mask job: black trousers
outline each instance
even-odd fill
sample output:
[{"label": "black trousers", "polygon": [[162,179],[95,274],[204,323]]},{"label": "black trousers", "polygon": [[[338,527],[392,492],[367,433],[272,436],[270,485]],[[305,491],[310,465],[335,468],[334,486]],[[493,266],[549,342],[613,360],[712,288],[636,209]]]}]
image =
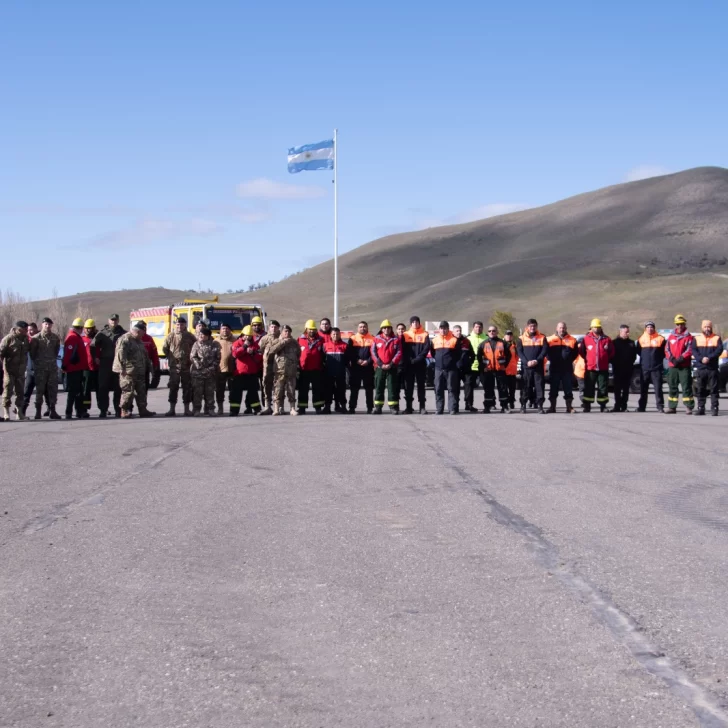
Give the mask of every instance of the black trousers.
[{"label": "black trousers", "polygon": [[121,392],[120,381],[120,375],[112,371],[110,375],[110,391],[113,391],[113,403],[114,411],[118,414],[120,411]]},{"label": "black trousers", "polygon": [[434,385],[436,401],[436,411],[441,414],[444,410],[445,398],[445,390],[448,394],[448,406],[450,412],[459,412],[460,372],[456,370],[444,370],[436,368],[434,375]]},{"label": "black trousers", "polygon": [[646,371],[642,370],[640,380],[640,397],[638,403],[639,410],[643,410],[646,408],[648,396],[648,389],[651,382],[654,390],[656,407],[659,409],[664,409],[663,378],[663,374],[662,370]]},{"label": "black trousers", "polygon": [[230,415],[235,416],[239,415],[242,399],[243,391],[246,391],[246,397],[245,401],[246,409],[250,409],[254,412],[260,411],[261,406],[260,401],[259,388],[260,380],[258,374],[239,374],[231,377],[229,386],[230,388],[229,398],[230,406]]},{"label": "black trousers", "polygon": [[475,370],[469,369],[461,374],[461,381],[463,385],[463,389],[464,401],[466,409],[473,407],[475,390],[478,384],[479,372]]},{"label": "black trousers", "polygon": [[490,369],[482,372],[481,376],[481,380],[484,391],[484,406],[487,410],[496,406],[496,390],[498,394],[498,399],[501,407],[504,407],[509,401],[509,391],[505,373],[501,371],[491,371]]},{"label": "black trousers", "polygon": [[359,391],[363,386],[365,394],[366,408],[369,411],[373,410],[374,404],[374,387],[373,366],[362,367],[355,363],[353,363],[350,372],[350,390],[349,411],[353,412],[357,409]]},{"label": "black trousers", "polygon": [[[89,370],[84,372],[83,383],[83,404],[84,410],[88,412],[91,408],[92,400],[92,393],[97,392],[98,388],[98,372]],[[97,407],[98,405],[98,397],[97,399]]]},{"label": "black trousers", "polygon": [[74,406],[78,417],[83,413],[83,395],[84,371],[66,372],[67,394],[66,408],[65,412],[67,416],[72,414]]},{"label": "black trousers", "polygon": [[614,388],[615,408],[619,411],[623,412],[627,409],[630,390],[630,384],[632,376],[632,368],[626,370],[614,369]]},{"label": "black trousers", "polygon": [[24,404],[23,411],[25,412],[29,405],[31,397],[35,388],[35,376],[34,372],[26,371],[25,379],[24,400]]},{"label": "black trousers", "polygon": [[97,374],[97,404],[100,412],[108,413],[110,400],[110,392],[113,382],[112,361],[107,361],[101,360]]},{"label": "black trousers", "polygon": [[563,390],[565,401],[570,402],[573,400],[573,372],[569,369],[564,371],[551,370],[549,376],[549,399],[553,404],[557,401],[559,392]]},{"label": "black trousers", "polygon": [[328,374],[325,377],[325,385],[326,391],[325,396],[326,406],[330,408],[333,402],[337,408],[346,408],[346,374],[345,372],[337,376],[333,376]]},{"label": "black trousers", "polygon": [[697,398],[697,405],[699,409],[705,408],[707,394],[709,394],[711,399],[711,409],[717,411],[719,408],[719,378],[717,370],[697,369],[695,379],[695,387]]},{"label": "black trousers", "polygon": [[514,374],[505,374],[505,383],[507,388],[508,394],[508,404],[512,409],[515,405],[515,397],[517,389],[517,376]]},{"label": "black trousers", "polygon": [[325,403],[324,380],[324,373],[321,371],[301,371],[299,376],[298,391],[298,404],[299,410],[305,410],[308,406],[309,388],[311,391],[312,406],[318,410],[323,407]]},{"label": "black trousers", "polygon": [[522,385],[520,401],[522,408],[526,406],[530,396],[533,396],[537,405],[542,407],[545,397],[545,377],[542,365],[533,368],[525,367],[522,370]]},{"label": "black trousers", "polygon": [[424,361],[413,365],[410,363],[405,371],[405,399],[406,407],[411,409],[413,405],[415,382],[417,387],[417,396],[420,409],[425,408],[426,404],[426,377],[427,363]]}]

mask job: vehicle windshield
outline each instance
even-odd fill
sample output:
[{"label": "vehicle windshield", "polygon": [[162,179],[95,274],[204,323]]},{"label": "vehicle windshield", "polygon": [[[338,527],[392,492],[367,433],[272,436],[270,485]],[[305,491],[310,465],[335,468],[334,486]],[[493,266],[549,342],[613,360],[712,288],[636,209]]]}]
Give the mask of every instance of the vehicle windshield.
[{"label": "vehicle windshield", "polygon": [[220,330],[221,325],[225,324],[229,326],[232,331],[241,331],[243,327],[250,324],[252,318],[256,315],[260,315],[259,311],[254,308],[248,309],[230,308],[226,308],[210,306],[206,308],[206,317],[209,321],[211,330],[216,331]]}]

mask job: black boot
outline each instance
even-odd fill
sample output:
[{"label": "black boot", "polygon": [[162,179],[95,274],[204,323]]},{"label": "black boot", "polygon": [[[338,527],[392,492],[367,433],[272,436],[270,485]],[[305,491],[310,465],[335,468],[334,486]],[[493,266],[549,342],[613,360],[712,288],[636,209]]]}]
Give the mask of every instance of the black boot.
[{"label": "black boot", "polygon": [[42,418],[42,404],[40,405],[36,405],[36,411],[34,419],[37,420],[41,420]]}]

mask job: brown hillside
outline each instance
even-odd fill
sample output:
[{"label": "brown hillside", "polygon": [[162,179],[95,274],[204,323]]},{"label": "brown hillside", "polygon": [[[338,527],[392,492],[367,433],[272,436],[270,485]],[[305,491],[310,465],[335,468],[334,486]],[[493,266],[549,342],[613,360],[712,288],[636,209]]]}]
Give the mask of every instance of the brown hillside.
[{"label": "brown hillside", "polygon": [[[648,316],[657,316],[663,324],[679,309],[694,321],[707,315],[728,324],[728,297],[722,295],[728,283],[728,169],[707,167],[601,189],[538,208],[471,223],[390,236],[366,244],[340,257],[340,324],[348,329],[362,316],[376,322],[383,316],[405,321],[415,311],[425,320],[486,318],[496,308],[511,310],[521,319],[534,314],[550,327],[558,318],[567,317],[575,331],[584,328],[592,315],[598,314],[615,325],[623,318],[634,324]],[[268,309],[295,320],[331,313],[333,264],[330,260],[258,293]]]},{"label": "brown hillside", "polygon": [[[694,327],[706,315],[728,330],[728,172],[725,168],[705,167],[589,192],[546,206],[476,222],[384,237],[364,245],[340,257],[340,326],[350,329],[362,317],[377,325],[383,316],[404,321],[417,312],[423,320],[488,318],[494,309],[511,310],[521,322],[535,314],[546,330],[565,317],[574,331],[584,330],[593,314],[602,316],[613,330],[622,320],[635,325],[649,317],[656,317],[660,326],[668,326],[676,310],[686,314]],[[263,301],[268,313],[299,328],[307,318],[332,314],[333,261],[327,261],[260,292],[220,297],[226,299]],[[191,292],[156,289],[85,293],[63,299],[71,312],[80,303],[97,318],[103,319],[116,310],[123,316],[138,305],[160,305],[196,295]]]}]

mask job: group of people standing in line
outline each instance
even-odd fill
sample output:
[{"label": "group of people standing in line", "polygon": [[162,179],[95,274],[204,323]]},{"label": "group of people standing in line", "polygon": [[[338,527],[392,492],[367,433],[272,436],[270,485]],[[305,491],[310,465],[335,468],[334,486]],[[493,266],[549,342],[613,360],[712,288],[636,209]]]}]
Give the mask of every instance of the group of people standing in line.
[{"label": "group of people standing in line", "polygon": [[[676,413],[680,393],[688,415],[694,412],[692,364],[696,365],[697,414],[705,414],[706,397],[710,395],[712,415],[718,415],[718,364],[724,345],[709,321],[703,321],[701,334],[693,338],[682,315],[675,316],[675,330],[665,339],[650,320],[638,340],[631,339],[629,327],[623,324],[616,339],[605,336],[600,319],[592,320],[589,332],[579,340],[568,333],[566,322],[559,322],[553,335],[542,335],[534,318],[518,338],[509,329],[501,339],[497,326],[475,321],[471,334],[464,336],[461,327],[442,321],[432,338],[415,315],[408,326],[383,320],[375,336],[363,320],[346,342],[328,318],[307,321],[302,335],[295,339],[291,328],[272,319],[266,333],[262,319],[256,315],[238,338],[223,324],[217,339],[202,320],[191,333],[183,316],[176,321],[163,346],[169,369],[169,409],[164,416],[175,417],[180,389],[185,416],[224,414],[225,392],[229,390],[229,415],[282,415],[287,398],[291,415],[305,414],[310,403],[316,413],[356,413],[362,389],[367,414],[382,414],[385,402],[394,414],[426,414],[427,366],[434,366],[435,414],[444,414],[446,393],[449,414],[459,414],[461,384],[466,412],[478,412],[473,400],[479,383],[483,390],[483,413],[514,411],[519,371],[521,376],[520,411],[525,413],[529,404],[542,414],[555,413],[559,392],[563,392],[567,413],[575,413],[573,383],[576,377],[583,411],[607,411],[610,364],[613,370],[615,401],[612,411],[626,412],[635,363],[638,356],[641,388],[637,411],[645,412],[649,385],[653,385],[658,412]],[[64,342],[62,365],[68,390],[65,419],[88,418],[94,392],[101,419],[109,415],[112,403],[116,417],[131,418],[135,401],[141,418],[156,415],[147,408],[147,390],[152,372],[160,367],[157,348],[143,321],[135,321],[129,333],[123,330],[115,313],[100,331],[93,320],[75,319]],[[40,330],[20,320],[0,344],[0,359],[4,368],[3,419],[8,420],[12,394],[16,394],[17,419],[23,419],[35,386],[35,419],[41,419],[44,399],[50,419],[61,419],[56,410],[58,380],[56,363],[61,344],[50,319],[44,318]],[[668,400],[665,408],[663,393],[663,365],[667,361]],[[550,406],[545,409],[547,370]],[[405,407],[400,410],[402,391]]]}]

